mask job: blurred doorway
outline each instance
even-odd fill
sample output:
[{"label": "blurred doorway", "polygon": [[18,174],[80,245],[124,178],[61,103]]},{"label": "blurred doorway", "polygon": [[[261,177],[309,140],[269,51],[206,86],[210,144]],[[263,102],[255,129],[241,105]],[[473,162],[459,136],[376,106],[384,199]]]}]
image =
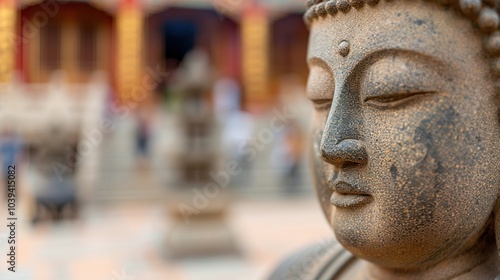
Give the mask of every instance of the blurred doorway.
[{"label": "blurred doorway", "polygon": [[197,27],[195,23],[185,20],[169,20],[164,23],[162,31],[163,31],[164,45],[164,59],[167,69],[171,67],[176,68],[188,53],[194,49],[195,47],[197,32]]},{"label": "blurred doorway", "polygon": [[[173,73],[182,62],[188,52],[194,49],[201,49],[207,53],[211,64],[214,69],[213,74],[217,76],[231,77],[240,80],[240,34],[238,23],[231,19],[222,16],[212,9],[195,8],[168,7],[149,16],[146,21],[148,33],[146,38],[147,64],[154,69],[160,67],[164,70]],[[157,89],[161,95],[165,94],[164,88]]]}]

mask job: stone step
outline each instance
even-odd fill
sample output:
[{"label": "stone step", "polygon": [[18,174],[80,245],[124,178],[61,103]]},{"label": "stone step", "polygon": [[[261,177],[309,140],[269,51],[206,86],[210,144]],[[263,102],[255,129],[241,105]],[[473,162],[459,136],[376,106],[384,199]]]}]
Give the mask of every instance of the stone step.
[{"label": "stone step", "polygon": [[157,190],[139,191],[123,190],[121,191],[100,191],[98,195],[94,196],[93,201],[97,203],[110,202],[122,202],[126,201],[149,200],[162,200],[166,195],[166,190]]}]

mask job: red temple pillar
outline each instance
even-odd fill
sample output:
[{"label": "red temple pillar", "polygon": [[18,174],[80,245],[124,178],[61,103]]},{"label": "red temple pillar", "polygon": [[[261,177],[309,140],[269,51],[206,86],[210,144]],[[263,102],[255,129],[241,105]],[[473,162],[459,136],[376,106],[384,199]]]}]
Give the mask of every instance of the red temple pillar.
[{"label": "red temple pillar", "polygon": [[242,38],[242,65],[243,83],[246,101],[249,106],[257,106],[266,104],[269,100],[269,16],[266,10],[262,7],[255,4],[246,7],[243,11],[241,22]]},{"label": "red temple pillar", "polygon": [[140,96],[142,94],[140,86],[140,79],[143,73],[142,57],[143,31],[143,14],[142,7],[139,0],[121,0],[116,17],[116,29],[117,39],[116,46],[117,50],[116,64],[117,62],[116,73],[116,78],[118,97],[119,101],[123,103],[138,102],[134,95]]},{"label": "red temple pillar", "polygon": [[16,66],[16,49],[17,45],[16,38],[17,4],[17,0],[0,0],[0,71],[0,83],[8,83],[12,81],[12,76]]}]

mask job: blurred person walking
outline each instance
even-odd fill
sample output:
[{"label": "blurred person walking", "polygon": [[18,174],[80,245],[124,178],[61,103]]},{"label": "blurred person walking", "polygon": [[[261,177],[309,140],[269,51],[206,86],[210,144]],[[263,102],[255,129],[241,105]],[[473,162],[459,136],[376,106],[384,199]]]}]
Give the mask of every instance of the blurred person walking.
[{"label": "blurred person walking", "polygon": [[147,169],[149,162],[151,159],[151,154],[152,146],[151,142],[155,131],[154,125],[154,121],[157,108],[152,105],[142,104],[138,109],[135,115],[136,121],[135,133],[136,159],[136,163],[139,171],[143,171]]},{"label": "blurred person walking", "polygon": [[4,183],[4,191],[7,198],[8,192],[7,188],[8,186],[7,181],[9,166],[15,166],[18,162],[20,152],[22,149],[22,143],[21,139],[14,131],[11,127],[7,126],[2,132],[0,136],[0,153],[2,164],[2,180]]}]

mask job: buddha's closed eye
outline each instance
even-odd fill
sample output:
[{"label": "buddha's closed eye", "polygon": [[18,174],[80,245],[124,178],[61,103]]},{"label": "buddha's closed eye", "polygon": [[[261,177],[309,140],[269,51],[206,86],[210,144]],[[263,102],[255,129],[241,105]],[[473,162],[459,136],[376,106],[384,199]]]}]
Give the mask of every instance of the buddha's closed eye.
[{"label": "buddha's closed eye", "polygon": [[312,103],[316,111],[321,112],[328,111],[331,107],[335,85],[335,81],[331,71],[328,70],[328,65],[322,61],[317,59],[312,59],[311,62],[309,79],[307,85],[307,96]]},{"label": "buddha's closed eye", "polygon": [[387,108],[394,108],[405,105],[408,103],[421,96],[429,95],[437,92],[435,91],[413,91],[415,92],[410,92],[390,94],[378,96],[368,96],[363,100],[365,104],[378,108],[382,109]]},{"label": "buddha's closed eye", "polygon": [[440,91],[442,79],[440,73],[436,73],[435,68],[429,66],[423,61],[414,60],[409,57],[404,57],[395,56],[393,57],[387,57],[378,61],[370,67],[362,80],[361,91],[361,100],[367,105],[382,109],[387,108],[397,108],[404,105],[409,105],[411,102]]},{"label": "buddha's closed eye", "polygon": [[329,110],[332,104],[332,99],[311,99],[311,103],[312,102],[315,109],[315,110],[320,111]]},{"label": "buddha's closed eye", "polygon": [[324,61],[314,58],[310,60],[310,73],[307,88],[307,95],[317,112],[329,112],[334,98],[335,87],[339,88],[343,96],[356,96],[362,104],[379,109],[399,108],[432,94],[440,92],[443,87],[444,76],[447,71],[441,71],[443,67],[435,61],[418,55],[405,53],[399,55],[389,52],[378,59],[370,61],[368,66],[361,71],[361,79],[349,77],[336,84],[331,68]]}]

